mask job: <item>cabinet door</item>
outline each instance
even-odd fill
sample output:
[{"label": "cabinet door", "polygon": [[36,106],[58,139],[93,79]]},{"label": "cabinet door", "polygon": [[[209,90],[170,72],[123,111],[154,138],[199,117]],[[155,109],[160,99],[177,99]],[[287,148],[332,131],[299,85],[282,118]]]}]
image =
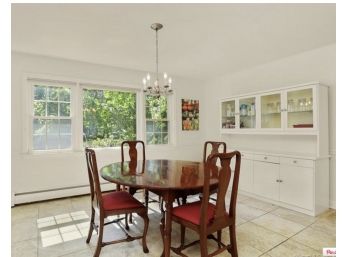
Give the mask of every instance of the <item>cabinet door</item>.
[{"label": "cabinet door", "polygon": [[242,158],[241,163],[240,172],[239,185],[239,189],[251,193],[253,192],[253,161],[251,160]]},{"label": "cabinet door", "polygon": [[240,98],[239,101],[239,127],[242,129],[252,129],[256,128],[256,97],[251,97],[247,98]]},{"label": "cabinet door", "polygon": [[314,92],[314,86],[309,88],[293,90],[286,91],[287,106],[287,110],[286,115],[287,113],[286,125],[287,129],[313,129],[314,125],[314,117],[313,106],[315,106],[312,101],[315,101]]},{"label": "cabinet door", "polygon": [[277,93],[269,94],[265,95],[261,95],[260,99],[261,111],[261,128],[264,129],[280,129],[281,127],[281,93],[279,92]]},{"label": "cabinet door", "polygon": [[279,164],[272,163],[259,161],[254,161],[254,193],[261,196],[274,200],[279,200],[279,184],[277,181],[279,177]]},{"label": "cabinet door", "polygon": [[225,101],[221,102],[221,128],[229,130],[237,128],[236,127],[236,100],[227,100],[229,101]]},{"label": "cabinet door", "polygon": [[303,167],[281,164],[280,167],[280,201],[310,210],[312,210],[314,206],[313,205],[314,200],[313,179],[314,173],[313,168]]}]

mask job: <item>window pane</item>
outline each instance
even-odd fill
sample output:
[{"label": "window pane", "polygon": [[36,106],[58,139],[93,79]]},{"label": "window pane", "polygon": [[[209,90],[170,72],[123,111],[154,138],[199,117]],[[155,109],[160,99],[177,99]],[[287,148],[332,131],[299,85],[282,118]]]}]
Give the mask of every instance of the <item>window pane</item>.
[{"label": "window pane", "polygon": [[46,135],[33,135],[33,150],[45,150],[46,148]]},{"label": "window pane", "polygon": [[155,143],[153,144],[162,144],[162,140],[161,133],[154,133]]},{"label": "window pane", "polygon": [[114,146],[120,145],[121,142],[125,140],[136,140],[136,93],[122,92],[107,90],[90,90],[84,89],[83,98],[83,126],[84,140],[86,145],[95,147]]},{"label": "window pane", "polygon": [[162,122],[162,127],[161,125],[162,131],[163,132],[168,132],[168,122],[166,121],[164,122]]},{"label": "window pane", "polygon": [[155,132],[161,132],[162,128],[161,130],[162,126],[162,123],[160,122],[155,122]]},{"label": "window pane", "polygon": [[42,117],[46,116],[46,102],[42,102],[34,101],[34,107],[33,105],[34,111],[34,115],[37,116],[42,116]]},{"label": "window pane", "polygon": [[59,93],[59,101],[70,102],[70,89],[68,88],[60,88]]},{"label": "window pane", "polygon": [[145,111],[146,113],[146,119],[152,119],[152,115],[151,114],[149,106],[148,108],[147,106]]},{"label": "window pane", "polygon": [[47,116],[58,116],[58,102],[48,102],[47,105]]},{"label": "window pane", "polygon": [[154,137],[153,133],[146,133],[146,140],[147,144],[154,144]]},{"label": "window pane", "polygon": [[59,120],[48,120],[46,121],[47,127],[47,132],[48,136],[50,134],[59,134]]},{"label": "window pane", "polygon": [[154,126],[153,128],[154,124],[153,123],[155,122],[152,121],[146,121],[146,131],[149,132],[153,132],[154,130]]},{"label": "window pane", "polygon": [[71,134],[71,122],[70,118],[69,120],[62,119],[61,121],[60,119],[60,132],[61,136],[63,134]]},{"label": "window pane", "polygon": [[162,143],[164,144],[168,144],[168,133],[162,133]]},{"label": "window pane", "polygon": [[34,85],[34,100],[45,100],[46,98],[46,87],[44,86],[40,86],[36,85],[35,87]]},{"label": "window pane", "polygon": [[46,133],[46,121],[42,119],[34,119],[33,122],[33,134],[38,135],[45,135]]},{"label": "window pane", "polygon": [[47,135],[47,149],[59,149],[59,134],[55,135]]},{"label": "window pane", "polygon": [[70,115],[70,103],[60,103],[59,109],[60,111],[60,116],[67,117],[71,116]]},{"label": "window pane", "polygon": [[54,101],[58,101],[58,97],[59,89],[58,87],[49,87],[47,88],[48,94],[48,100]]},{"label": "window pane", "polygon": [[71,148],[71,135],[61,135],[60,138],[60,148],[63,149]]}]

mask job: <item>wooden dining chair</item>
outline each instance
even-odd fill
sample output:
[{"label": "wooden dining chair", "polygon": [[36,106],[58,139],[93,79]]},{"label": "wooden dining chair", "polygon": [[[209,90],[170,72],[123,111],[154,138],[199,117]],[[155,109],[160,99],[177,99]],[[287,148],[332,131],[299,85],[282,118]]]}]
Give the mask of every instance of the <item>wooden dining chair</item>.
[{"label": "wooden dining chair", "polygon": [[[148,253],[149,251],[146,242],[146,237],[149,221],[147,214],[147,208],[130,194],[125,191],[116,191],[109,193],[102,194],[100,184],[95,152],[92,149],[86,148],[85,152],[87,163],[88,176],[90,185],[91,203],[91,215],[90,226],[86,242],[89,243],[92,235],[93,229],[97,231],[98,237],[97,246],[93,257],[98,257],[102,247],[111,244],[142,239],[143,252]],[[140,236],[132,236],[119,224],[120,218],[110,222],[104,222],[104,219],[110,216],[127,214],[131,214],[134,213],[138,214],[144,220],[144,225],[143,234]],[[112,223],[117,223],[126,235],[126,237],[122,239],[107,242],[103,242],[103,234],[104,226]],[[95,213],[99,214],[99,225],[96,225],[95,220]]]},{"label": "wooden dining chair", "polygon": [[[141,145],[142,151],[142,155],[143,166],[144,168],[146,159],[145,150],[145,145],[143,141],[139,140],[133,140],[129,141],[123,141],[121,144],[121,161],[124,162],[125,160],[125,148],[127,144],[129,148],[128,154],[129,152],[129,157],[130,161],[129,166],[134,166],[136,167],[138,160],[138,154],[137,145]],[[149,198],[149,193],[147,189],[145,189],[144,192],[144,199],[146,208],[148,208]],[[138,189],[132,188],[128,188],[129,193],[133,195],[134,195],[137,190]],[[130,214],[129,221],[131,224],[132,222],[132,214]],[[117,190],[120,190],[120,186],[118,184]],[[125,188],[122,189],[125,190]]]},{"label": "wooden dining chair", "polygon": [[[226,153],[226,149],[227,147],[225,142],[211,141],[206,141],[204,145],[203,158],[203,160],[204,164],[207,160],[207,159],[209,156],[220,152],[221,147],[222,145],[222,153]],[[215,194],[217,189],[216,186],[212,186],[210,190],[210,192],[211,194]],[[211,149],[209,155],[207,151],[209,146],[211,146]],[[217,158],[216,158],[212,160],[215,165],[217,162]],[[216,198],[214,197],[210,197],[210,199],[216,201]],[[215,175],[217,175],[216,173]]]},{"label": "wooden dining chair", "polygon": [[[228,153],[217,153],[209,155],[205,163],[203,196],[202,200],[179,206],[172,209],[172,220],[181,225],[181,243],[178,248],[170,247],[174,252],[181,256],[186,256],[181,252],[185,249],[197,243],[200,243],[201,255],[203,257],[214,256],[226,250],[228,250],[232,257],[238,257],[235,226],[236,218],[236,204],[240,171],[241,155],[239,151],[235,151]],[[221,167],[219,167],[218,177],[217,200],[214,204],[209,202],[210,190],[210,181],[212,178],[212,170],[217,167],[215,163],[216,159],[220,159]],[[232,158],[236,158],[233,176],[233,184],[230,199],[229,211],[226,212],[225,199],[232,173],[230,165]],[[185,245],[185,230],[186,226],[199,234],[199,240],[193,242]],[[221,242],[221,230],[228,227],[230,235],[230,241],[228,246]],[[218,244],[218,249],[208,255],[207,244],[207,238],[215,240]],[[212,234],[220,231],[220,238],[217,238]]]}]

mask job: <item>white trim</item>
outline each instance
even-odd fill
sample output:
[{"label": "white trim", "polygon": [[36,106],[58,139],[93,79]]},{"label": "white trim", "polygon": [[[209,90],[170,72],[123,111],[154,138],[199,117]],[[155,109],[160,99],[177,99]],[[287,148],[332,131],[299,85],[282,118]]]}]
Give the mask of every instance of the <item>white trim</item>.
[{"label": "white trim", "polygon": [[330,200],[329,205],[330,208],[332,209],[336,209],[336,201],[334,200]]},{"label": "white trim", "polygon": [[252,94],[248,93],[236,95],[233,95],[233,97],[229,97],[223,98],[220,100],[223,101],[228,100],[234,98],[242,98],[246,97],[251,96],[262,94],[271,93],[275,91],[284,90],[296,90],[296,88],[304,87],[304,88],[313,86],[318,85],[324,86],[328,87],[329,86],[319,83],[321,82],[315,81],[317,82],[311,82],[300,84],[283,87],[279,87],[265,90],[252,92]]},{"label": "white trim", "polygon": [[[79,195],[90,194],[90,189],[89,185],[84,185],[82,186],[73,188],[61,189],[54,190],[43,192],[35,192],[23,194],[14,195],[14,202],[12,206],[16,205],[17,204],[27,203],[46,200],[67,197],[75,196]],[[111,183],[105,183],[107,184],[102,184],[101,187],[102,191],[116,190],[115,189],[115,184]]]}]

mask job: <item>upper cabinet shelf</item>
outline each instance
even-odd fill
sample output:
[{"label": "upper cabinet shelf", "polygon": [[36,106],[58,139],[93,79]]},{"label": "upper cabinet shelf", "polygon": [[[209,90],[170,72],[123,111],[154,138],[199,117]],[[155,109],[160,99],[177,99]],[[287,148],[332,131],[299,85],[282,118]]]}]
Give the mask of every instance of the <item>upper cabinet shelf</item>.
[{"label": "upper cabinet shelf", "polygon": [[304,85],[284,88],[271,91],[254,93],[249,95],[237,96],[227,99],[222,100],[220,106],[220,125],[221,133],[240,133],[261,134],[265,133],[270,134],[311,134],[315,135],[319,133],[320,121],[324,120],[327,121],[327,117],[320,119],[322,115],[327,115],[327,110],[328,92],[327,87],[316,83],[312,83]]}]

